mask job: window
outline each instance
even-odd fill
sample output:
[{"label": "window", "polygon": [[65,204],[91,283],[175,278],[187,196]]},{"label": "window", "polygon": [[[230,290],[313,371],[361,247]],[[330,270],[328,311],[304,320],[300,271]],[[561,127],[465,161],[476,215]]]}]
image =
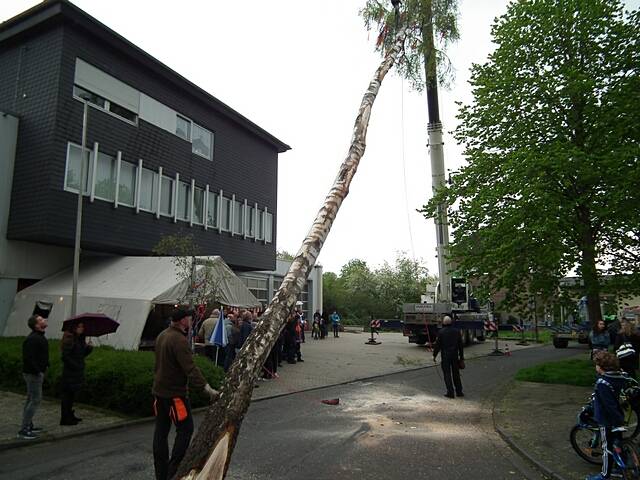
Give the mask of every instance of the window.
[{"label": "window", "polygon": [[116,164],[116,159],[99,151],[96,168],[95,189],[95,197],[107,201],[114,201],[115,197]]},{"label": "window", "polygon": [[184,117],[176,113],[176,135],[184,139],[184,140],[191,141],[191,121]]},{"label": "window", "polygon": [[265,241],[270,244],[273,240],[273,216],[271,213],[265,212],[265,221],[264,219],[265,225],[264,224],[265,230]]},{"label": "window", "polygon": [[240,277],[247,287],[250,292],[265,306],[268,302],[268,278],[256,278]]},{"label": "window", "polygon": [[204,224],[204,190],[200,188],[196,187],[194,190],[193,216],[193,223],[200,225]]},{"label": "window", "polygon": [[76,85],[74,85],[73,96],[81,100],[85,100],[90,104],[106,111],[108,111],[121,118],[133,123],[137,123],[138,114],[116,103],[106,99],[90,91]]},{"label": "window", "polygon": [[256,239],[259,240],[264,240],[264,218],[265,212],[259,211],[257,211],[257,218]]},{"label": "window", "polygon": [[112,102],[109,102],[109,111],[114,114],[127,120],[133,123],[137,123],[137,114],[127,109]]},{"label": "window", "polygon": [[119,183],[118,204],[120,204],[133,207],[135,202],[135,197],[136,175],[137,166],[126,162],[121,161]]},{"label": "window", "polygon": [[146,211],[153,212],[154,213],[157,199],[157,173],[143,167],[141,175],[140,187],[139,208]]},{"label": "window", "polygon": [[221,230],[226,231],[230,231],[231,229],[230,218],[231,220],[231,199],[224,197],[220,197],[221,207],[221,211],[220,226]]},{"label": "window", "polygon": [[255,235],[255,230],[254,226],[255,224],[255,208],[251,206],[247,206],[246,209],[245,228],[245,232],[247,236],[253,238]]},{"label": "window", "polygon": [[[78,192],[80,182],[81,168],[80,157],[81,159],[81,147],[77,145],[69,143],[68,146],[67,161],[65,183],[65,188],[72,191]],[[88,194],[88,181],[92,176],[91,168],[92,164],[90,157],[91,150],[85,147],[85,175],[82,182],[83,184],[83,194]]]},{"label": "window", "polygon": [[191,190],[191,186],[184,182],[178,182],[178,195],[177,218],[184,221],[190,221],[191,204],[191,196],[190,198]]},{"label": "window", "polygon": [[218,195],[210,191],[208,195],[207,218],[207,225],[214,228],[218,226],[217,222],[218,220]]},{"label": "window", "polygon": [[233,204],[234,211],[233,232],[235,234],[242,234],[243,232],[244,214],[243,216],[244,210],[244,205],[238,201],[234,199]]},{"label": "window", "polygon": [[173,217],[174,198],[174,194],[173,190],[174,186],[174,180],[171,178],[163,175],[161,181],[162,181],[161,185],[160,214],[163,215]]},{"label": "window", "polygon": [[210,160],[213,158],[213,133],[194,123],[193,125],[192,148],[193,153],[200,155]]},{"label": "window", "polygon": [[73,95],[80,99],[85,100],[89,103],[97,106],[101,108],[105,109],[107,101],[102,97],[80,87],[76,85],[74,86]]}]

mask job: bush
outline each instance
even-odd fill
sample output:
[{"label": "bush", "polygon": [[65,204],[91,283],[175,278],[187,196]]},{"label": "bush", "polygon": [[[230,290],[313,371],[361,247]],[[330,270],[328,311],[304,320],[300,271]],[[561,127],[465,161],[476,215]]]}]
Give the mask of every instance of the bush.
[{"label": "bush", "polygon": [[[78,402],[115,411],[128,416],[152,416],[152,397],[151,392],[154,368],[154,352],[116,350],[110,347],[95,347],[93,351],[86,359],[85,384],[77,397]],[[24,381],[22,377],[22,347],[23,337],[0,338],[0,388],[24,393]],[[60,351],[60,342],[56,340],[49,340],[49,349],[50,367],[46,374],[43,389],[43,395],[60,398],[60,379],[62,372],[62,365]],[[205,377],[215,389],[220,386],[225,373],[205,357],[196,356],[195,361]],[[208,405],[208,398],[204,393],[195,391],[190,394],[193,407]]]}]

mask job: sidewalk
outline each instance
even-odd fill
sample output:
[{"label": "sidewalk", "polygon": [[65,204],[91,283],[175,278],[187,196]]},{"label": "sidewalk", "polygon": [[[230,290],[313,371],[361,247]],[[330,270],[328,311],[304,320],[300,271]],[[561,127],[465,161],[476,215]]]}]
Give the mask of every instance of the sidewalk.
[{"label": "sidewalk", "polygon": [[0,390],[0,450],[35,443],[74,436],[130,424],[132,420],[114,413],[77,404],[74,406],[75,414],[84,420],[76,426],[60,426],[60,403],[56,400],[43,400],[33,421],[37,427],[42,427],[45,431],[40,434],[37,440],[23,440],[17,439],[17,433],[20,429],[23,408],[26,396]]},{"label": "sidewalk", "polygon": [[[303,391],[311,390],[434,365],[431,350],[410,343],[400,333],[386,332],[376,337],[381,345],[365,345],[370,334],[351,330],[340,333],[340,338],[330,337],[324,340],[313,340],[309,334],[302,348],[304,362],[291,365],[284,362],[282,368],[278,369],[279,379],[257,382],[257,387],[253,393],[252,400],[257,401]],[[0,392],[0,450],[24,445],[95,432],[139,422],[148,422],[149,418],[131,420],[110,412],[80,405],[76,405],[76,414],[84,420],[77,426],[59,426],[60,405],[58,400],[43,400],[34,420],[36,425],[46,429],[38,440],[20,440],[16,438],[20,425],[25,396],[6,392]],[[465,348],[465,358],[485,356],[495,348],[494,340]],[[536,345],[518,346],[512,341],[506,342],[501,340],[498,347],[504,350],[507,342],[511,352],[527,348],[536,348]]]},{"label": "sidewalk", "polygon": [[576,417],[582,407],[587,401],[592,388],[513,381],[509,387],[504,389],[504,396],[495,402],[494,411],[494,420],[496,429],[511,446],[528,458],[557,480],[583,480],[587,474],[599,473],[599,466],[588,464],[575,453],[569,441],[569,434],[576,421]]}]

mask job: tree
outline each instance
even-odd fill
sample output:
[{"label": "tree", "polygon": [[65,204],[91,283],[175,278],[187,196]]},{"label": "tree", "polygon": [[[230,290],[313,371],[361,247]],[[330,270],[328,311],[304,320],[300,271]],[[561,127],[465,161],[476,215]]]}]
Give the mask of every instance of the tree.
[{"label": "tree", "polygon": [[640,12],[625,13],[620,0],[538,0],[512,3],[494,25],[491,33],[497,47],[484,65],[473,65],[471,81],[474,100],[460,109],[456,139],[463,144],[468,162],[424,209],[426,216],[435,216],[438,202],[447,202],[455,233],[450,252],[462,274],[484,278],[490,291],[506,290],[511,305],[533,295],[553,296],[560,279],[574,269],[582,276],[591,322],[600,319],[601,273],[624,273],[638,285],[638,268],[640,207],[638,183],[640,176]]},{"label": "tree", "polygon": [[153,250],[154,254],[160,256],[171,256],[176,270],[176,274],[179,279],[187,283],[188,287],[183,297],[177,300],[181,303],[196,304],[209,304],[218,301],[218,296],[220,289],[220,283],[224,279],[217,278],[214,274],[212,269],[207,267],[211,262],[205,258],[196,258],[199,248],[191,235],[168,235],[162,237]]},{"label": "tree", "polygon": [[278,250],[276,254],[276,258],[280,260],[291,261],[294,259],[294,255],[285,250]]},{"label": "tree", "polygon": [[428,270],[420,260],[410,258],[403,252],[398,252],[393,266],[386,262],[375,273],[379,290],[378,297],[379,304],[378,309],[379,315],[387,317],[399,317],[402,313],[402,305],[406,303],[420,303],[420,296],[426,293],[427,284],[435,285],[437,278],[428,275]]},{"label": "tree", "polygon": [[265,360],[284,326],[285,321],[306,281],[308,275],[313,267],[343,201],[348,194],[350,184],[366,147],[366,136],[371,110],[382,81],[394,63],[404,43],[405,34],[403,30],[397,33],[395,43],[387,51],[364,96],[355,122],[352,140],[347,156],[341,166],[334,183],[311,228],[282,283],[261,319],[254,329],[236,358],[221,387],[218,401],[209,408],[176,474],[176,478],[189,479],[222,479],[226,474],[244,416],[248,408],[255,381],[262,369]]},{"label": "tree", "polygon": [[378,318],[391,318],[400,316],[402,312],[402,304],[407,303],[414,303],[420,301],[420,295],[425,293],[427,283],[435,283],[436,279],[428,275],[427,269],[420,260],[412,259],[403,252],[399,252],[393,264],[386,262],[380,267],[372,270],[363,260],[353,259],[343,266],[339,277],[334,272],[326,272],[323,276],[323,298],[325,311],[335,308],[346,318],[368,323],[371,314]]},{"label": "tree", "polygon": [[[399,74],[410,82],[411,86],[418,91],[423,91],[429,83],[439,83],[447,85],[453,76],[453,68],[446,54],[446,47],[460,38],[457,24],[458,0],[403,0],[399,23],[407,30],[407,38],[396,68]],[[375,29],[379,32],[376,45],[378,50],[385,51],[393,41],[393,36],[389,34],[395,29],[396,14],[388,1],[376,0],[368,0],[360,13],[368,30]],[[435,33],[436,45],[431,42],[431,29]]]}]

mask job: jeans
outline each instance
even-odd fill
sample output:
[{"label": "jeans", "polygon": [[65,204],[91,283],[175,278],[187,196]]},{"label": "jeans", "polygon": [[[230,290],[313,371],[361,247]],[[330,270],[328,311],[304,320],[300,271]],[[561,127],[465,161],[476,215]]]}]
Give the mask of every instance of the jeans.
[{"label": "jeans", "polygon": [[35,374],[23,373],[23,377],[25,380],[27,388],[27,398],[24,406],[21,430],[29,430],[32,426],[32,421],[37,409],[41,403],[42,397],[42,388],[44,377],[44,373]]},{"label": "jeans", "polygon": [[[182,421],[178,421],[176,416],[173,398],[167,398],[155,397],[155,404],[156,414],[153,444],[153,448],[155,475],[156,480],[168,480],[174,476],[181,461],[186,453],[188,447],[194,430],[193,418],[191,412],[191,407],[188,399],[184,397],[177,397],[183,402],[187,409],[187,416]],[[171,428],[172,416],[176,427],[176,434],[171,456],[169,456],[168,436]]]}]

